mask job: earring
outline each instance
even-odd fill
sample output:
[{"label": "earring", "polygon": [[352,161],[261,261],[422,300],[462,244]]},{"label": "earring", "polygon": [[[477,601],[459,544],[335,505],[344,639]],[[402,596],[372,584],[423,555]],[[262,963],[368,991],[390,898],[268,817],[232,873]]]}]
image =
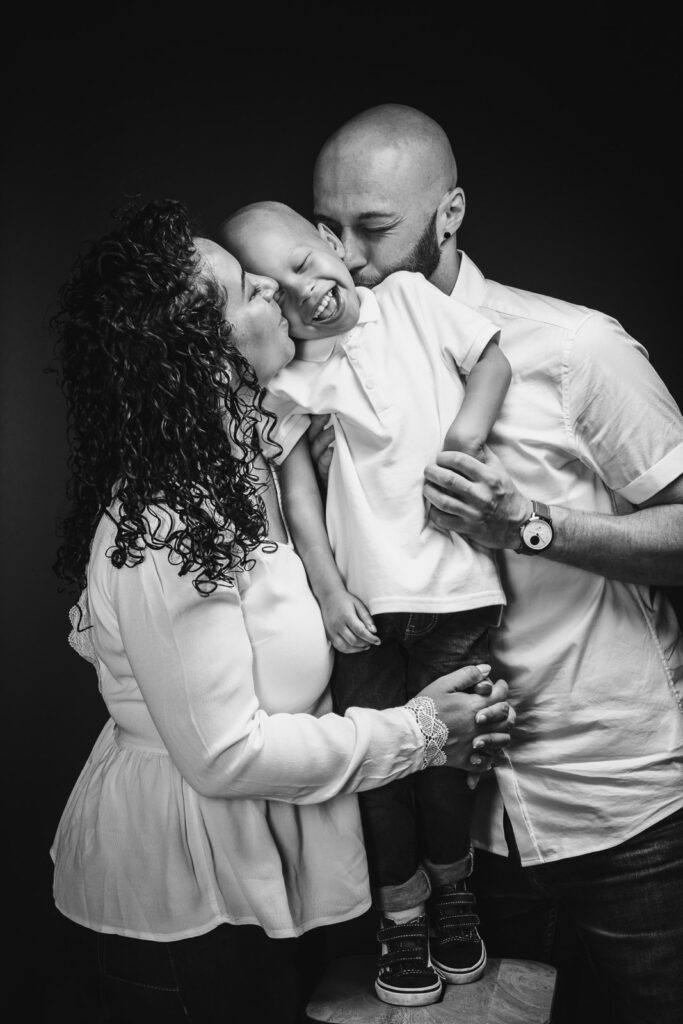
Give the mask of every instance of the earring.
[{"label": "earring", "polygon": [[445,231],[443,237],[443,241],[445,241],[451,237],[451,232],[447,231]]}]

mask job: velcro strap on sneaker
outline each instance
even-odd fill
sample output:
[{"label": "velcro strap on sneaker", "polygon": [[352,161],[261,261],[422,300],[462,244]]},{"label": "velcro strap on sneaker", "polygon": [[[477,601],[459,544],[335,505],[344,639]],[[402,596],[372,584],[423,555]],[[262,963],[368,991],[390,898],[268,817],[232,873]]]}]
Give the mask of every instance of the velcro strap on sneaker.
[{"label": "velcro strap on sneaker", "polygon": [[439,927],[440,933],[449,933],[455,930],[470,930],[479,926],[479,918],[475,915],[460,915],[456,918],[450,918],[439,921]]},{"label": "velcro strap on sneaker", "polygon": [[476,898],[474,894],[465,890],[464,892],[455,892],[440,896],[438,902],[439,906],[443,906],[451,904],[470,904],[474,905],[476,902]]},{"label": "velcro strap on sneaker", "polygon": [[381,968],[387,967],[395,963],[405,963],[412,962],[419,963],[423,965],[426,963],[426,951],[416,948],[410,948],[397,950],[382,954],[379,959],[379,964]]},{"label": "velcro strap on sneaker", "polygon": [[408,940],[422,940],[425,934],[425,930],[424,926],[405,925],[396,924],[383,927],[378,931],[377,936],[378,941],[386,943]]}]

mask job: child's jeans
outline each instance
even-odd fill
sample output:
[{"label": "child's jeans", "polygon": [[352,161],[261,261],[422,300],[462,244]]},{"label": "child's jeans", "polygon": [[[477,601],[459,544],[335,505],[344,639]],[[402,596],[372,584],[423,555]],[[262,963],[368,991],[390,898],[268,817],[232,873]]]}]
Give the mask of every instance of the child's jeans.
[{"label": "child's jeans", "polygon": [[[410,909],[428,898],[432,885],[452,883],[468,875],[470,870],[470,827],[475,793],[466,786],[466,772],[448,767],[432,767],[359,795],[364,834],[375,905],[385,911]],[[489,662],[488,629],[499,622],[499,605],[452,613],[384,613],[373,615],[381,645],[352,655],[337,653],[332,681],[335,709],[342,715],[351,705],[383,709],[402,705],[435,679],[464,666]]]}]

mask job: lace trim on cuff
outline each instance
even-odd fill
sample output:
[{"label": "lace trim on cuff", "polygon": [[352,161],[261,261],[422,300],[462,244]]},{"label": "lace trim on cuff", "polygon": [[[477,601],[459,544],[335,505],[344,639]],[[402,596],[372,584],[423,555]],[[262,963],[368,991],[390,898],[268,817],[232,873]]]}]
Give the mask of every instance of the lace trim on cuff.
[{"label": "lace trim on cuff", "polygon": [[450,732],[444,722],[438,718],[436,706],[434,700],[430,697],[422,695],[413,698],[404,705],[414,716],[425,740],[425,746],[422,769],[432,766],[439,766],[447,763],[446,755],[442,752]]},{"label": "lace trim on cuff", "polygon": [[92,624],[87,595],[87,589],[84,589],[81,594],[77,603],[69,610],[69,618],[72,627],[68,637],[68,643],[79,655],[97,667],[97,659],[92,641]]}]

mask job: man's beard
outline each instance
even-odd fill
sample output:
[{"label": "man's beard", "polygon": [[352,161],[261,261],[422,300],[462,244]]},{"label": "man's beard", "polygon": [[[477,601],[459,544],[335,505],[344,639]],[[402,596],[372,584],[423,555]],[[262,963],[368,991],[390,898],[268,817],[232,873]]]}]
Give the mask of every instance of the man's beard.
[{"label": "man's beard", "polygon": [[436,228],[437,211],[435,211],[423,232],[409,253],[395,265],[371,278],[365,277],[362,273],[354,277],[354,283],[367,287],[374,287],[391,274],[398,271],[421,272],[428,280],[433,275],[439,264],[441,254],[437,239]]}]

